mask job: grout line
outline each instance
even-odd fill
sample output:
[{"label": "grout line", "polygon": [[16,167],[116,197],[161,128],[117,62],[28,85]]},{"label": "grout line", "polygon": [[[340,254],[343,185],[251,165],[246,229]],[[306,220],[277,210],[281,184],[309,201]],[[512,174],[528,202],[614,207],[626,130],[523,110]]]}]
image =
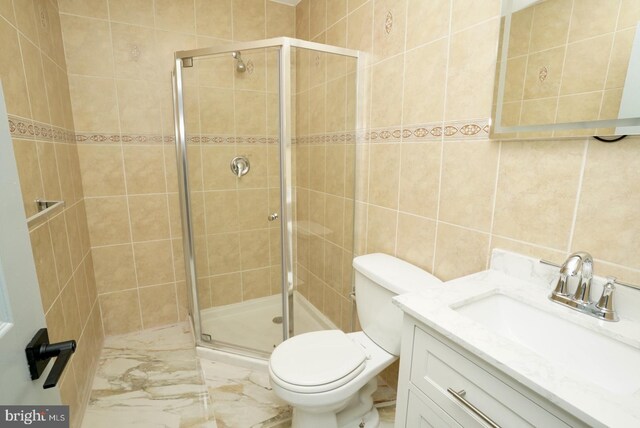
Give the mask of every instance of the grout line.
[{"label": "grout line", "polygon": [[[440,205],[442,193],[442,184],[444,155],[444,134],[440,140],[441,149],[440,154],[440,161],[438,191],[436,214],[436,220],[434,237],[432,265],[432,273],[437,276],[436,268],[437,252],[437,244],[439,231],[440,217]],[[451,33],[452,25],[453,5],[451,1],[449,4],[449,16],[447,50],[447,60],[445,70],[446,80],[445,78],[444,98],[441,125],[443,129],[446,122],[447,96],[448,96],[449,70],[449,66],[451,58],[451,45],[452,35]]]},{"label": "grout line", "polygon": [[[404,108],[404,95],[406,87],[406,72],[407,68],[406,64],[407,60],[406,51],[408,31],[408,16],[409,2],[406,2],[404,13],[404,41],[402,53],[402,102],[401,106],[400,129],[404,128],[405,119],[404,117],[405,113]],[[399,151],[400,155],[398,170],[398,184],[396,206],[396,225],[394,249],[394,254],[397,255],[398,251],[398,242],[400,223],[400,199],[402,184],[402,161],[404,149],[403,144],[402,146],[403,137],[401,136]]]},{"label": "grout line", "polygon": [[581,164],[580,171],[576,193],[576,199],[573,212],[571,226],[569,234],[569,239],[567,245],[567,253],[570,253],[572,248],[580,203],[585,172],[588,155],[589,139],[587,138],[584,142],[583,156]]},{"label": "grout line", "polygon": [[498,140],[498,154],[496,164],[496,176],[494,182],[493,201],[491,213],[491,221],[489,231],[489,249],[487,257],[487,266],[486,264],[487,270],[490,266],[491,254],[491,250],[493,243],[493,236],[495,224],[495,218],[497,202],[499,183],[500,169],[502,158],[502,154],[503,142]]},{"label": "grout line", "polygon": [[[611,69],[614,47],[615,49],[616,36],[619,32],[618,27],[619,20],[622,7],[622,2],[619,2],[618,8],[618,12],[616,18],[616,22],[614,30],[609,53],[608,64],[603,83],[603,87],[601,91],[593,91],[596,92],[602,92],[600,103],[600,106],[598,114],[598,119],[602,119],[602,111],[605,101],[605,94],[608,89],[618,89],[616,88],[607,88],[607,82],[609,77],[609,73]],[[601,37],[601,35],[597,37]]]},{"label": "grout line", "polygon": [[[138,303],[138,313],[141,329],[144,329],[144,323],[143,321],[139,290],[137,288],[139,283],[138,278],[138,271],[135,256],[135,250],[133,244],[133,234],[131,218],[131,211],[129,201],[126,168],[126,164],[124,160],[124,148],[122,142],[117,145],[120,147],[120,153],[122,157],[122,165],[124,177],[125,196],[125,200],[127,208],[129,228],[129,231],[132,242],[127,245],[131,246],[133,261],[134,271],[136,279],[136,291]],[[112,56],[112,64],[113,82],[116,98],[116,109],[118,120],[118,134],[122,135],[121,119],[120,114],[120,109],[119,105],[120,101],[120,95],[118,95],[115,65],[116,63],[114,49],[111,50]],[[110,5],[108,1],[107,8],[107,16],[109,31],[109,39],[112,47],[113,45],[113,35],[110,11]],[[155,4],[154,6],[154,18],[155,16]]]},{"label": "grout line", "polygon": [[[568,49],[567,49],[570,33],[573,18],[573,14],[575,3],[573,0],[570,14],[567,32],[565,39],[565,46],[563,58],[562,71],[560,74],[560,81],[558,87],[558,96],[556,101],[554,121],[557,123],[558,119],[559,108],[560,102],[560,95],[562,91],[564,80],[564,71],[566,66],[567,54]],[[533,32],[533,23],[532,25],[532,34]],[[555,136],[555,131],[553,133]],[[535,19],[535,12],[534,17]]]}]

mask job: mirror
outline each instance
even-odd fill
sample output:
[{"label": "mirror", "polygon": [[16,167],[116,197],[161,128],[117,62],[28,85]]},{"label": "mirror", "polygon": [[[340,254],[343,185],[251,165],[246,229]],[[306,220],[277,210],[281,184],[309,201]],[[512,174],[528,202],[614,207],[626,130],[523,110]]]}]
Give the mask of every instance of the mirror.
[{"label": "mirror", "polygon": [[503,0],[502,38],[497,66],[497,85],[493,132],[499,138],[518,138],[594,135],[619,135],[640,134],[640,0]]}]

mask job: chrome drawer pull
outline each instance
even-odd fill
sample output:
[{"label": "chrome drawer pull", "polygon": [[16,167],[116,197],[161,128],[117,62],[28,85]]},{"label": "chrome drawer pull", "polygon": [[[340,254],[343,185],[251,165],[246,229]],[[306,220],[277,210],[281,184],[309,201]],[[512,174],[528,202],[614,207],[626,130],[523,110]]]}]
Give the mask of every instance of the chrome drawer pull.
[{"label": "chrome drawer pull", "polygon": [[500,426],[498,425],[480,410],[464,398],[463,397],[467,391],[461,390],[457,392],[451,388],[447,388],[447,392],[452,395],[465,406],[468,408],[485,422],[493,428],[500,428]]}]

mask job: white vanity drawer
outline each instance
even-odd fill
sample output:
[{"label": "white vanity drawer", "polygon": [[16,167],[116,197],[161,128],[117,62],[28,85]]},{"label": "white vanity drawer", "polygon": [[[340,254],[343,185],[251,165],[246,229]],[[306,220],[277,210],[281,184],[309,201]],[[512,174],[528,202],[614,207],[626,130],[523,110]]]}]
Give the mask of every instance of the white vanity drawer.
[{"label": "white vanity drawer", "polygon": [[570,426],[485,370],[416,326],[414,330],[414,342],[410,381],[464,427],[488,426],[466,406],[456,399],[447,389],[451,388],[455,391],[465,390],[464,398],[499,426],[504,427],[566,427]]},{"label": "white vanity drawer", "polygon": [[425,428],[429,427],[436,428],[461,428],[463,427],[454,420],[438,406],[421,392],[410,389],[408,395],[407,416],[405,426],[413,428]]}]

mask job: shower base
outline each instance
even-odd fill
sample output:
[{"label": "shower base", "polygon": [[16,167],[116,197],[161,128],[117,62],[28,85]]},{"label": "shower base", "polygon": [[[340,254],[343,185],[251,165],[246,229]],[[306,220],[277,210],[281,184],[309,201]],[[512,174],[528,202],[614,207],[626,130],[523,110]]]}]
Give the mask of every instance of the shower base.
[{"label": "shower base", "polygon": [[[268,356],[276,346],[282,342],[282,324],[273,321],[282,315],[282,295],[274,295],[239,303],[201,310],[201,315],[202,334],[208,334],[217,343],[233,345],[257,351]],[[301,294],[294,292],[294,334],[299,334],[314,331],[338,328],[306,299]]]}]

